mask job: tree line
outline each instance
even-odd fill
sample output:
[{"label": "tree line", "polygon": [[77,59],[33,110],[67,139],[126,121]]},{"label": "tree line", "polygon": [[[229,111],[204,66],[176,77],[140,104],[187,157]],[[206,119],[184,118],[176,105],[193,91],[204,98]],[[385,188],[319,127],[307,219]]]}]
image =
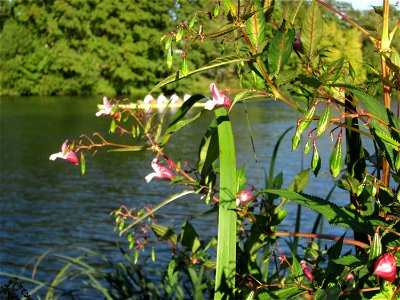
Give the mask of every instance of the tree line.
[{"label": "tree line", "polygon": [[[118,95],[137,95],[144,94],[163,78],[169,75],[172,71],[166,67],[165,39],[161,41],[162,35],[178,33],[180,21],[187,25],[192,19],[197,23],[196,35],[201,29],[206,34],[220,30],[215,22],[208,23],[208,17],[213,8],[207,0],[169,0],[153,2],[144,0],[134,1],[110,0],[50,0],[18,1],[0,0],[0,82],[2,95],[82,95],[95,94]],[[345,57],[353,60],[358,57],[360,62],[376,60],[373,49],[364,46],[363,36],[354,29],[349,29],[338,17],[327,17],[325,21],[326,36],[322,43],[337,51],[336,55]],[[232,33],[232,40],[209,41],[197,38],[183,39],[173,51],[172,70],[178,69],[182,61],[182,53],[185,53],[189,68],[197,68],[224,53],[236,51],[240,48]],[[182,93],[187,91],[194,92],[209,84],[209,78],[229,81],[230,75],[238,71],[236,67],[230,66],[221,73],[207,73],[192,77],[168,88]],[[372,22],[378,16],[373,12],[360,12],[353,10],[349,4],[344,11],[361,22]],[[361,64],[355,68],[361,79],[368,75],[368,69]],[[276,9],[283,10],[287,9],[289,18],[290,8],[282,6]],[[250,77],[244,70],[243,79]],[[186,30],[185,35],[190,37],[190,30]],[[274,26],[269,22],[271,33]],[[334,52],[330,57],[336,57]]]}]

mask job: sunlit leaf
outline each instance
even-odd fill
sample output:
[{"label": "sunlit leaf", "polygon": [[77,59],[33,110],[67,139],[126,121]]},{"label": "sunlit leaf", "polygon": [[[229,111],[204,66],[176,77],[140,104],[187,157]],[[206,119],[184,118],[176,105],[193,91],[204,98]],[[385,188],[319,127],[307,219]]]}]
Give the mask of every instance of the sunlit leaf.
[{"label": "sunlit leaf", "polygon": [[322,37],[323,23],[320,10],[316,1],[312,1],[312,3],[308,9],[307,14],[304,20],[302,25],[301,36],[301,40],[304,52],[309,61],[311,61],[317,53],[318,47],[320,43]]},{"label": "sunlit leaf", "polygon": [[280,28],[270,43],[268,49],[268,59],[269,67],[271,75],[276,75],[282,71],[283,67],[286,63],[292,51],[294,38],[295,36],[295,31],[292,27],[288,22],[284,21]]},{"label": "sunlit leaf", "polygon": [[262,5],[260,0],[253,0],[250,5],[249,12],[252,15],[246,20],[245,27],[246,33],[249,40],[256,54],[262,51],[265,45],[266,29],[266,23]]}]

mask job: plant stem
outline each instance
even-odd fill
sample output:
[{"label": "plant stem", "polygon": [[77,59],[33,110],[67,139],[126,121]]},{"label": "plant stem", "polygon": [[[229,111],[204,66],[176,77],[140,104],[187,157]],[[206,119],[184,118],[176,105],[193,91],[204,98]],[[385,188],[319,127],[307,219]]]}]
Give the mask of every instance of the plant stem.
[{"label": "plant stem", "polygon": [[[389,79],[389,69],[387,65],[385,57],[386,56],[382,55],[390,50],[390,45],[388,25],[389,15],[389,0],[383,0],[382,30],[382,34],[381,39],[379,50],[381,53],[382,78],[383,89],[384,103],[385,107],[389,109],[391,108],[391,89],[386,83]],[[382,180],[384,184],[389,187],[390,175],[390,168],[389,163],[385,157],[382,163]]]},{"label": "plant stem", "polygon": [[[287,232],[277,231],[273,233],[273,234],[277,236],[291,236],[295,237],[314,238],[312,239],[318,238],[330,240],[337,241],[341,238],[340,237],[327,235],[321,234],[306,233],[296,232]],[[358,247],[365,249],[367,246],[367,244],[360,241],[355,240],[346,238],[344,238],[343,241],[345,243],[357,246]]]}]

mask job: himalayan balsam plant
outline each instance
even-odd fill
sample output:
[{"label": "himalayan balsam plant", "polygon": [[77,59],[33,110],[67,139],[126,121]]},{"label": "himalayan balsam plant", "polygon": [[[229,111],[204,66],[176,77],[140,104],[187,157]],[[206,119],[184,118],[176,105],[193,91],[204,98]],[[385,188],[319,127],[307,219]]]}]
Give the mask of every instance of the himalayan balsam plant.
[{"label": "himalayan balsam plant", "polygon": [[[210,2],[210,12],[196,11],[189,22],[184,22],[161,37],[166,53],[166,67],[171,67],[173,60],[181,61],[181,68],[155,86],[154,90],[200,72],[234,69],[239,79],[233,86],[210,79],[210,95],[194,95],[184,102],[167,126],[163,126],[164,116],[157,122],[154,114],[125,105],[124,101],[105,98],[97,116],[111,118],[110,131],[133,137],[133,144],[118,144],[105,139],[101,134],[84,135],[69,146],[65,141],[60,153],[53,154],[49,159],[62,158],[77,165],[79,155],[82,173],[86,169],[85,155],[101,148],[115,148],[127,151],[149,151],[154,154],[149,162],[149,175],[144,179],[182,187],[181,191],[161,200],[157,206],[140,209],[121,207],[112,212],[120,235],[125,235],[136,261],[142,248],[150,247],[155,260],[154,242],[164,241],[171,246],[172,255],[164,280],[166,293],[170,298],[261,299],[346,299],[397,299],[400,295],[400,279],[397,266],[400,260],[399,210],[400,126],[398,115],[392,111],[392,98],[400,99],[400,58],[392,43],[399,25],[398,19],[389,29],[390,11],[388,0],[384,0],[382,8],[374,8],[381,19],[381,27],[375,30],[367,29],[322,0],[296,2],[260,0],[224,0]],[[253,98],[281,101],[301,115],[292,131],[292,151],[299,151],[300,145],[305,155],[310,155],[310,167],[297,174],[284,189],[281,173],[275,174],[274,165],[282,138],[277,142],[263,188],[256,188],[246,180],[246,167],[237,168],[233,127],[229,114],[239,105],[250,105]],[[377,66],[368,65],[374,72],[366,81],[354,70],[355,62],[340,58],[332,60],[330,49],[321,44],[324,32],[322,13],[338,18],[364,35],[375,48],[381,63]],[[180,231],[156,222],[157,215],[165,205],[188,195],[196,195],[218,215],[218,235],[209,241],[203,240],[189,221],[185,221]],[[185,166],[170,159],[165,150],[171,136],[207,114],[214,116],[200,143],[198,155]],[[303,193],[310,176],[318,177],[322,162],[318,145],[321,137],[329,134],[333,142],[329,162],[330,171],[336,186],[348,192],[347,206],[339,206],[329,193],[323,198]],[[222,39],[236,50],[215,59],[202,67],[191,70],[187,60],[192,46],[198,46],[212,39]],[[304,206],[318,213],[313,232],[279,231],[280,225],[288,213],[297,214],[284,208],[289,201],[298,204],[298,216]],[[316,233],[321,218],[354,233],[354,238]],[[210,22],[221,24],[218,32],[208,32],[207,25],[197,22],[197,16],[206,13]],[[281,236],[291,237],[289,247],[277,242]],[[331,247],[322,248],[317,239],[330,241]],[[202,100],[206,101],[203,109],[195,110],[194,105]],[[373,148],[366,151],[365,139],[370,139]],[[344,253],[344,243],[354,249]]]}]

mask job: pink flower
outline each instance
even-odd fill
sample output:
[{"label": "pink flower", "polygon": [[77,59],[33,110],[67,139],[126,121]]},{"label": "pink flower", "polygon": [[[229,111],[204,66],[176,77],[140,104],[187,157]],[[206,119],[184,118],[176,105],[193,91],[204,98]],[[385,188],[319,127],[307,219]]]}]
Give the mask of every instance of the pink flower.
[{"label": "pink flower", "polygon": [[314,274],[313,276],[311,268],[309,268],[306,261],[305,260],[301,260],[300,263],[301,266],[303,271],[304,276],[310,280],[311,281],[315,280],[314,279]]},{"label": "pink flower", "polygon": [[354,280],[355,278],[353,273],[348,273],[345,279],[345,282],[350,282]]},{"label": "pink flower", "polygon": [[215,83],[211,83],[210,87],[210,91],[213,98],[212,100],[208,100],[205,104],[204,108],[208,110],[212,110],[215,107],[219,107],[224,106],[228,108],[229,109],[232,105],[232,103],[230,99],[225,95],[219,91]]},{"label": "pink flower", "polygon": [[79,164],[79,161],[76,155],[72,150],[68,149],[69,145],[68,144],[68,140],[65,140],[61,148],[61,152],[60,152],[50,155],[49,159],[53,161],[58,158],[64,159],[77,165]]},{"label": "pink flower", "polygon": [[153,178],[163,178],[172,179],[174,178],[174,174],[167,168],[158,164],[157,160],[155,157],[152,161],[151,165],[153,169],[156,172],[151,173],[145,177],[146,182],[150,182]]},{"label": "pink flower", "polygon": [[236,205],[239,206],[241,204],[249,202],[253,197],[253,196],[250,192],[246,190],[243,190],[237,195],[236,200]]},{"label": "pink flower", "polygon": [[378,276],[390,282],[393,282],[396,278],[396,261],[395,257],[391,254],[390,253],[386,253],[376,259],[374,266],[374,273]]},{"label": "pink flower", "polygon": [[[96,116],[106,115],[110,115],[112,110],[114,106],[115,105],[110,104],[107,97],[105,95],[103,98],[103,109],[99,110],[96,114]],[[116,115],[119,113],[117,112],[114,114]]]}]

